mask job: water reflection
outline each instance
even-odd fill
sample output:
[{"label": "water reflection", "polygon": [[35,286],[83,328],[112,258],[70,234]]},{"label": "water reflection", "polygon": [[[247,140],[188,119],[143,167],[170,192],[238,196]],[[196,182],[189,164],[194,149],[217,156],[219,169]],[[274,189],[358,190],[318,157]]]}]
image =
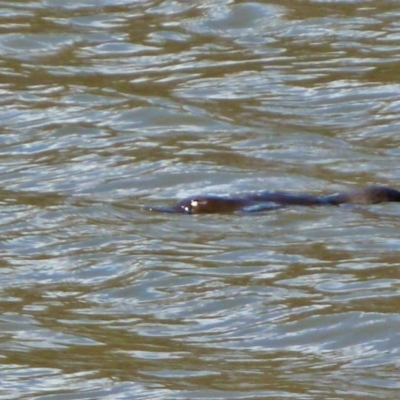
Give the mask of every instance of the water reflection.
[{"label": "water reflection", "polygon": [[399,76],[398,12],[395,4],[316,1],[288,2],[237,2],[105,1],[72,3],[34,0],[26,2],[4,2],[0,14],[1,95],[0,126],[1,297],[2,301],[0,355],[1,394],[9,398],[75,398],[79,392],[93,398],[282,398],[361,397],[386,398],[398,391],[398,306],[398,206],[394,204],[349,209],[345,208],[298,208],[254,215],[177,216],[149,214],[144,205],[167,202],[196,194],[222,194],[264,190],[283,190],[321,195],[376,183],[397,187]]}]

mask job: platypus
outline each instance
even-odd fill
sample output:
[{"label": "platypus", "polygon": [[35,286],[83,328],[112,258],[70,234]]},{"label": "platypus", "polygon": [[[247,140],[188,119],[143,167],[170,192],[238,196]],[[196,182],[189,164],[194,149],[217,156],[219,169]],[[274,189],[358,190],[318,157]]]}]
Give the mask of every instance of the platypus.
[{"label": "platypus", "polygon": [[172,207],[148,207],[147,210],[169,213],[200,214],[215,213],[231,213],[236,211],[249,212],[271,210],[291,206],[338,206],[342,204],[373,204],[387,202],[400,202],[400,191],[389,187],[381,186],[368,186],[367,188],[343,192],[331,195],[321,197],[304,194],[293,194],[282,192],[264,192],[234,196],[212,196],[205,195],[189,197],[182,200]]}]

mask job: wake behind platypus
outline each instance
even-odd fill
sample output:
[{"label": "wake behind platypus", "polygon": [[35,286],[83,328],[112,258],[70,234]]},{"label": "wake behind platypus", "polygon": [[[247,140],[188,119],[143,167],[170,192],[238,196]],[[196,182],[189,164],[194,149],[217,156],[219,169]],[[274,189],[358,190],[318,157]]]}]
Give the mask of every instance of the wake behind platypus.
[{"label": "wake behind platypus", "polygon": [[400,202],[400,191],[389,187],[379,186],[369,186],[363,189],[348,191],[321,197],[304,194],[293,194],[282,192],[264,192],[253,194],[249,194],[238,196],[196,196],[183,199],[173,206],[169,207],[148,207],[147,210],[168,213],[198,214],[244,212],[252,212],[273,210],[291,206],[338,206],[342,204],[374,204],[386,202]]}]

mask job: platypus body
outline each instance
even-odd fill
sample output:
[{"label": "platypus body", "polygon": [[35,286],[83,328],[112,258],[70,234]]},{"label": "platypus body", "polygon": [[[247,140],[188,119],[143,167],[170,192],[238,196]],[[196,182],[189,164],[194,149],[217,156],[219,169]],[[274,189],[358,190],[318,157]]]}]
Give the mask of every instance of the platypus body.
[{"label": "platypus body", "polygon": [[400,202],[400,191],[389,187],[379,186],[369,186],[363,189],[348,191],[321,197],[303,194],[293,194],[281,192],[263,192],[256,194],[249,194],[241,196],[196,196],[187,198],[180,201],[175,205],[171,207],[149,207],[148,210],[169,213],[200,214],[215,213],[231,213],[237,211],[247,212],[262,211],[277,209],[289,206],[338,206],[342,204],[374,204],[386,202]]}]

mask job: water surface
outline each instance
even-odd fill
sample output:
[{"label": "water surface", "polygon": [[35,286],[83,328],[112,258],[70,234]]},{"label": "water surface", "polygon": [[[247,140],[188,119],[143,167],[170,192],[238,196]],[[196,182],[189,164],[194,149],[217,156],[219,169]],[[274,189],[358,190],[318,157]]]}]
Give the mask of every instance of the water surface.
[{"label": "water surface", "polygon": [[400,205],[394,204],[360,207],[293,208],[252,215],[210,215],[192,216],[150,213],[144,206],[173,204],[177,199],[196,194],[221,194],[281,190],[323,195],[376,183],[400,188],[398,170],[400,113],[400,27],[397,3],[382,1],[313,1],[245,2],[237,1],[191,2],[112,0],[71,2],[49,1],[2,1],[0,9],[0,229],[1,239],[0,393],[3,398],[62,399],[102,398],[151,399],[251,398],[334,399],[396,398],[399,388],[400,319],[399,312]]}]

